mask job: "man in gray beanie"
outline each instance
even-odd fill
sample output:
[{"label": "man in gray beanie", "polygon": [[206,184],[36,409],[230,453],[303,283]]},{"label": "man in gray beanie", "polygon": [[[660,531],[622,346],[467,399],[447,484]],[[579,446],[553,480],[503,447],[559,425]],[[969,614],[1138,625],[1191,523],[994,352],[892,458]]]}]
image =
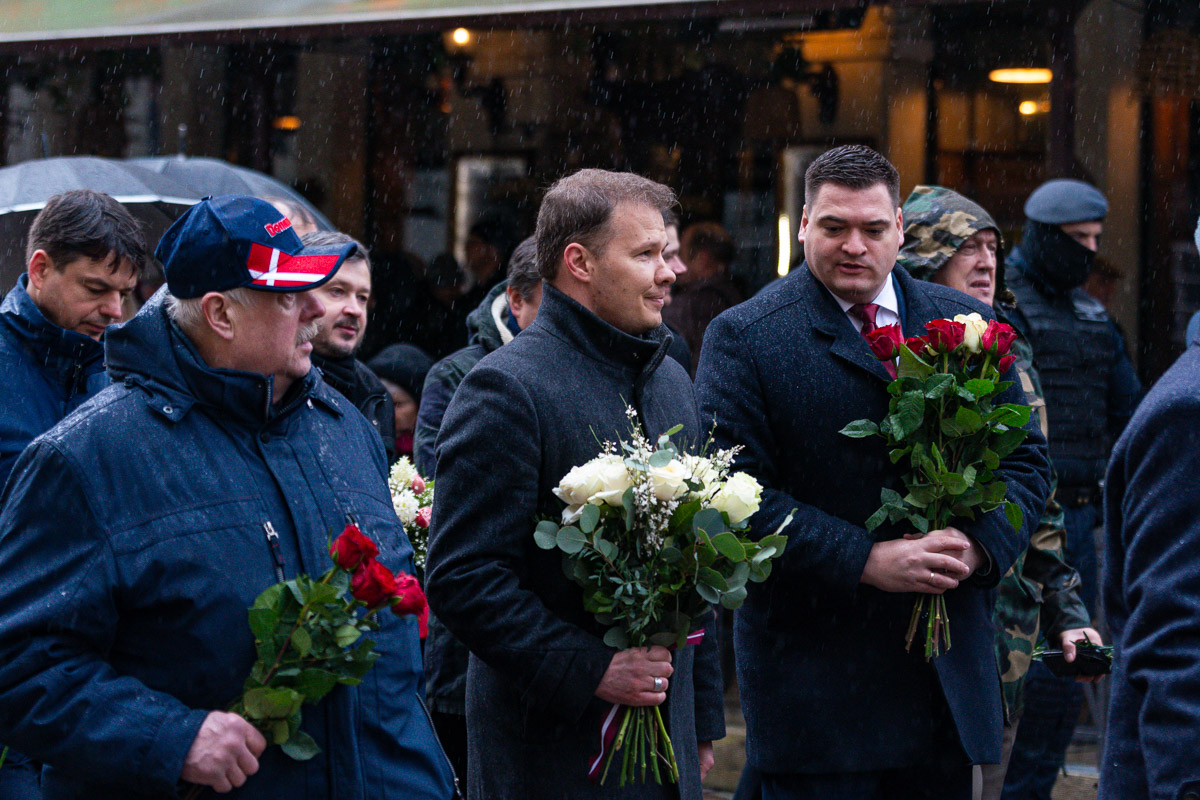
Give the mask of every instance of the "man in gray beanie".
[{"label": "man in gray beanie", "polygon": [[[1092,267],[1108,209],[1107,199],[1096,187],[1078,180],[1060,179],[1045,182],[1029,196],[1024,208],[1027,219],[1022,243],[1007,260],[1013,274],[1009,284],[1018,301],[1012,320],[1031,343],[1040,371],[1048,410],[1050,455],[1060,475],[1056,497],[1065,512],[1068,561],[1076,567],[1082,580],[1081,593],[1090,613],[1095,614],[1098,567],[1093,531],[1101,524],[1101,483],[1112,446],[1131,416],[1142,393],[1122,337],[1101,303],[1080,288]],[[1069,679],[1054,678],[1044,666],[1035,663],[1026,685],[1027,715],[1017,735],[1003,796],[1007,800],[1049,797],[1082,707],[1082,690]]]}]

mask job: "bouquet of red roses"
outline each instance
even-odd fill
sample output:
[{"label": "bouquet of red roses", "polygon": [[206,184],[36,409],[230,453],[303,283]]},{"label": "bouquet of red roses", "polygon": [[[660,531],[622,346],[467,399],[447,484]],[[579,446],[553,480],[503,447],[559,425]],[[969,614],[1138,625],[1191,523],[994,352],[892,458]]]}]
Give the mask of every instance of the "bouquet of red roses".
[{"label": "bouquet of red roses", "polygon": [[[886,487],[881,490],[881,506],[865,523],[869,531],[886,522],[908,521],[921,534],[944,528],[954,520],[972,520],[1002,506],[1013,529],[1020,530],[1024,517],[1019,507],[1006,499],[1007,485],[993,474],[1002,460],[1024,440],[1031,409],[1025,405],[995,402],[1012,383],[1001,379],[1016,358],[1009,352],[1017,335],[1011,326],[973,314],[927,322],[925,336],[905,339],[899,325],[884,326],[866,335],[873,354],[882,361],[898,360],[897,378],[889,384],[889,414],[880,422],[863,419],[847,424],[840,433],[854,439],[880,435],[888,443],[891,462],[907,466],[902,478],[905,494]],[[920,594],[916,600],[905,641],[909,649],[924,618],[926,660],[952,646],[944,596]]]}]

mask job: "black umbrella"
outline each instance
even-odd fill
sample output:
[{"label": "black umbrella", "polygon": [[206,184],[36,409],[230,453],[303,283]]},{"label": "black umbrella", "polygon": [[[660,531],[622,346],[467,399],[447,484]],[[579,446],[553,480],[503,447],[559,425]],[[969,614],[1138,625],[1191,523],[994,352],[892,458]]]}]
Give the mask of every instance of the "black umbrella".
[{"label": "black umbrella", "polygon": [[312,215],[319,229],[331,231],[336,229],[304,196],[289,186],[266,174],[217,159],[176,155],[168,156],[127,159],[131,163],[156,172],[188,187],[199,196],[217,196],[229,194],[249,195],[265,199],[280,198],[301,206]]},{"label": "black umbrella", "polygon": [[148,245],[152,251],[159,238],[176,218],[200,198],[191,190],[168,177],[124,161],[85,156],[34,160],[0,168],[0,288],[0,292],[6,291],[25,269],[24,253],[29,225],[50,198],[65,191],[85,189],[106,193],[127,207],[143,224]]}]

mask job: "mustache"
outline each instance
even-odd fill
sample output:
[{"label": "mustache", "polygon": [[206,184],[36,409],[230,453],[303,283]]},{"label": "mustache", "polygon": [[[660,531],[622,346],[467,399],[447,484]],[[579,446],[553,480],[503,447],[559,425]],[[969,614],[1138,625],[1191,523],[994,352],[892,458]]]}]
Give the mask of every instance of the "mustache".
[{"label": "mustache", "polygon": [[359,322],[355,318],[344,316],[335,321],[332,327],[336,327],[343,326],[353,328],[356,332],[359,330],[360,326]]},{"label": "mustache", "polygon": [[296,338],[296,346],[299,346],[314,339],[320,333],[320,326],[318,321],[313,321],[298,330]]}]

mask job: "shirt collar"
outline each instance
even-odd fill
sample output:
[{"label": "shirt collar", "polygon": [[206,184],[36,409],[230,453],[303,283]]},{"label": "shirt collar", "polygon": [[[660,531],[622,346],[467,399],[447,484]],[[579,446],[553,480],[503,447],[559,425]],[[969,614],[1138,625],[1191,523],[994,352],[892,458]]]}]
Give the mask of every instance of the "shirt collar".
[{"label": "shirt collar", "polygon": [[[871,302],[899,318],[899,303],[894,283],[895,279],[894,274],[890,273],[876,296]],[[834,298],[843,312],[848,313],[850,308],[857,304],[845,300],[835,294]]]}]

